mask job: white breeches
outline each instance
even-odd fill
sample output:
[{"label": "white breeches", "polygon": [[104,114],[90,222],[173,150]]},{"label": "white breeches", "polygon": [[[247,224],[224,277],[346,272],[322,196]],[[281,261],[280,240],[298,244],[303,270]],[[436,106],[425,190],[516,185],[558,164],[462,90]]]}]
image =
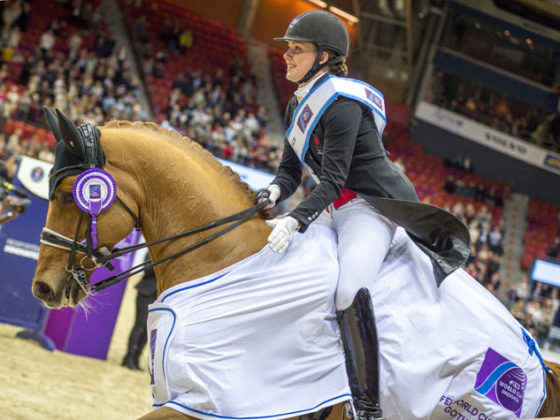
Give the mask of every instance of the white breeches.
[{"label": "white breeches", "polygon": [[375,211],[364,199],[357,197],[336,210],[331,204],[321,215],[316,222],[327,224],[336,231],[338,240],[338,256],[340,268],[340,275],[335,300],[337,310],[344,310],[351,305],[358,290],[364,287],[368,287],[375,278],[389,250],[397,225]]}]

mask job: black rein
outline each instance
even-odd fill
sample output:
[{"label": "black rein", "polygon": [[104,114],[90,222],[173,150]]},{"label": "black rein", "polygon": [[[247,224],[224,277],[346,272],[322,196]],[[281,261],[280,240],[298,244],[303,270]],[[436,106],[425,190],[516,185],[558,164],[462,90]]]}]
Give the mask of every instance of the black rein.
[{"label": "black rein", "polygon": [[138,274],[165,262],[183,255],[192,251],[227,233],[248,220],[269,204],[268,202],[262,202],[242,211],[200,227],[149,243],[140,244],[116,250],[107,255],[102,255],[98,260],[103,266],[112,259],[138,250],[172,240],[188,236],[200,232],[215,228],[234,221],[234,223],[209,236],[201,241],[188,247],[185,249],[162,259],[156,262],[144,262],[120,273],[109,277],[90,286],[90,290],[97,291],[102,290],[127,278],[133,275]]}]

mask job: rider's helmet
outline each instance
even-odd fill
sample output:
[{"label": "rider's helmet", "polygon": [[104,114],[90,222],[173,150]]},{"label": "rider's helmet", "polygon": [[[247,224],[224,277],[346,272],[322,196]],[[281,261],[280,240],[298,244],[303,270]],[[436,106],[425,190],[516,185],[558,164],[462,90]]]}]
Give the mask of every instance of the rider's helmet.
[{"label": "rider's helmet", "polygon": [[[290,24],[283,37],[273,38],[277,41],[289,41],[310,42],[315,44],[318,50],[317,57],[311,69],[301,80],[296,83],[300,84],[306,82],[322,68],[337,63],[344,61],[348,54],[349,46],[349,36],[346,28],[342,21],[331,13],[319,10],[313,10],[301,14],[294,19]],[[332,51],[335,55],[325,63],[319,65],[319,62],[322,52],[327,50]]]}]

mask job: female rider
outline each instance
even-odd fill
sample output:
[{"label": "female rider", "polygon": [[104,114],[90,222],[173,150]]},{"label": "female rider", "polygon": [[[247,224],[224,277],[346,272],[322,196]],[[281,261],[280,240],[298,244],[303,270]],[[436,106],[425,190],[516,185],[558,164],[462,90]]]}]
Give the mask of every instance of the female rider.
[{"label": "female rider", "polygon": [[336,300],[355,408],[358,417],[363,419],[382,418],[378,394],[377,339],[371,302],[366,287],[375,277],[389,249],[397,224],[401,225],[420,248],[432,259],[435,279],[439,286],[442,279],[464,263],[469,252],[468,231],[455,217],[439,208],[419,203],[413,185],[399,168],[389,160],[380,138],[385,122],[383,96],[374,88],[360,81],[347,78],[348,70],[345,63],[349,47],[349,36],[343,23],[330,12],[314,10],[299,15],[292,21],[283,37],[274,39],[288,44],[284,55],[287,79],[297,84],[298,88],[288,104],[284,122],[286,133],[283,155],[275,178],[268,187],[258,192],[259,203],[268,199],[271,207],[293,194],[301,182],[304,166],[319,185],[287,216],[269,221],[273,229],[267,241],[274,252],[284,252],[296,231],[303,233],[311,223],[320,216],[336,230],[338,238],[340,277]]}]

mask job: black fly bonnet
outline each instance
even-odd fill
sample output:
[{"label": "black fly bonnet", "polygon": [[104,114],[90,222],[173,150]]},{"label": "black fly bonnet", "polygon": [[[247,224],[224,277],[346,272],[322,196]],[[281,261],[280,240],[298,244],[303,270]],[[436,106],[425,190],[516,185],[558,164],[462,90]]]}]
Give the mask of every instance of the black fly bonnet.
[{"label": "black fly bonnet", "polygon": [[49,200],[54,199],[54,191],[63,178],[80,173],[87,169],[94,168],[103,168],[105,164],[106,160],[100,141],[100,130],[90,124],[83,124],[78,127],[75,126],[71,120],[57,109],[57,117],[48,108],[44,107],[44,111],[49,127],[53,133],[57,141],[57,145],[55,151],[55,162],[50,174],[49,185]]}]

